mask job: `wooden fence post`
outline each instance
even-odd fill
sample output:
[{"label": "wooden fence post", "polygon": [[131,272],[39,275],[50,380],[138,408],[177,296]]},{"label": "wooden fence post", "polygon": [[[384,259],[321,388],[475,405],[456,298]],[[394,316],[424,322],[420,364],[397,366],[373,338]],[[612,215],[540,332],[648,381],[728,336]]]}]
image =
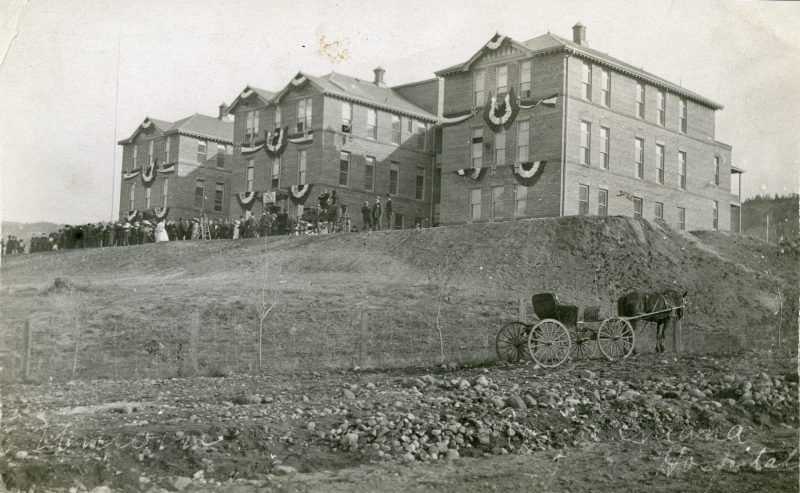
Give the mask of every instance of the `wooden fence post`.
[{"label": "wooden fence post", "polygon": [[23,349],[22,353],[23,361],[23,381],[29,381],[30,377],[31,354],[32,350],[32,333],[29,319],[25,320],[23,328]]},{"label": "wooden fence post", "polygon": [[199,331],[200,321],[199,312],[195,311],[191,319],[190,332],[190,363],[192,371],[196,374],[198,373],[198,357],[199,335]]},{"label": "wooden fence post", "polygon": [[518,317],[518,321],[522,323],[527,323],[527,300],[522,297],[519,298]]}]

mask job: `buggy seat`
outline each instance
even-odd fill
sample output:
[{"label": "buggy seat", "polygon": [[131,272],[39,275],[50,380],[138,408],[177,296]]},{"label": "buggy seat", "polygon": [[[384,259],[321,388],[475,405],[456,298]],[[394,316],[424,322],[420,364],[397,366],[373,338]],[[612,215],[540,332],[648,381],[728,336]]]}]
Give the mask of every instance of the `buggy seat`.
[{"label": "buggy seat", "polygon": [[558,304],[557,296],[553,293],[541,293],[532,296],[532,305],[537,316],[541,319],[555,319],[567,326],[576,326],[578,319],[578,307],[573,305]]}]

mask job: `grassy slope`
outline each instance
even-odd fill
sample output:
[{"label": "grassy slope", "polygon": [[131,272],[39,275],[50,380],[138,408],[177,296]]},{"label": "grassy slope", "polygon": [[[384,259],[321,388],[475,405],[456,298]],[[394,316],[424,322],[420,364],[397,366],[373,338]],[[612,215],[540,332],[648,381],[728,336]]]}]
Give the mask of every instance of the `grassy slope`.
[{"label": "grassy slope", "polygon": [[[567,218],[468,225],[417,231],[397,231],[326,236],[154,244],[124,248],[37,254],[7,259],[1,269],[3,318],[0,341],[11,347],[17,319],[31,318],[37,339],[37,376],[64,376],[71,371],[75,332],[67,317],[81,313],[80,376],[114,375],[110,368],[126,377],[132,366],[150,368],[150,375],[163,375],[170,363],[146,358],[141,347],[154,337],[175,353],[178,342],[186,342],[192,314],[199,311],[201,322],[201,367],[209,369],[222,365],[238,370],[253,369],[256,321],[250,306],[262,281],[264,244],[269,252],[270,289],[279,290],[281,298],[269,328],[270,363],[292,358],[292,366],[350,365],[360,318],[356,304],[366,299],[371,307],[366,350],[373,364],[434,361],[438,350],[431,325],[436,287],[430,276],[447,261],[454,275],[446,301],[445,322],[448,356],[454,358],[476,349],[478,356],[488,356],[499,321],[516,317],[516,299],[549,290],[578,305],[599,304],[603,315],[615,314],[613,300],[627,290],[673,287],[689,290],[692,303],[684,328],[686,346],[694,350],[770,344],[779,286],[787,299],[797,300],[797,258],[780,255],[779,249],[756,240],[717,233],[686,234],[628,218]],[[62,295],[48,289],[58,276],[84,288]],[[796,320],[784,321],[783,335],[797,333]]]}]

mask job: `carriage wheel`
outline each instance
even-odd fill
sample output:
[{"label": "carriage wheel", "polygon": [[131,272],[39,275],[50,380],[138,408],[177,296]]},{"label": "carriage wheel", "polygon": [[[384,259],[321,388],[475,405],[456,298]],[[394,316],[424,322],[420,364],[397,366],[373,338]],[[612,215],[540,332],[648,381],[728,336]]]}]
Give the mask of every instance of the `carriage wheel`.
[{"label": "carriage wheel", "polygon": [[635,335],[632,326],[626,319],[615,317],[603,321],[597,333],[597,343],[603,355],[611,361],[628,357],[632,352],[634,348]]},{"label": "carriage wheel", "polygon": [[574,343],[571,345],[570,354],[570,358],[573,360],[594,358],[597,354],[598,344],[597,340],[592,331],[586,328],[576,331]]},{"label": "carriage wheel", "polygon": [[503,326],[498,333],[496,339],[496,351],[499,361],[516,362],[526,358],[527,352],[527,335],[531,326],[520,322],[512,322]]},{"label": "carriage wheel", "polygon": [[544,367],[556,367],[565,361],[568,357],[570,353],[570,339],[569,332],[565,326],[560,322],[553,319],[545,319],[534,326],[529,335],[528,340],[528,346],[529,352],[534,361]]}]

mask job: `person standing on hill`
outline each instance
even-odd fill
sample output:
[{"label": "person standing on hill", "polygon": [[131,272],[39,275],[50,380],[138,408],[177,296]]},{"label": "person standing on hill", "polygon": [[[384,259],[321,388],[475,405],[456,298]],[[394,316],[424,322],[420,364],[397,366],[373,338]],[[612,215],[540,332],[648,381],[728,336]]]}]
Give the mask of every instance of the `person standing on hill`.
[{"label": "person standing on hill", "polygon": [[373,207],[373,230],[382,230],[382,209],[380,200],[380,196],[378,196]]},{"label": "person standing on hill", "polygon": [[362,207],[363,231],[369,231],[372,227],[372,212],[367,201],[365,201]]}]

